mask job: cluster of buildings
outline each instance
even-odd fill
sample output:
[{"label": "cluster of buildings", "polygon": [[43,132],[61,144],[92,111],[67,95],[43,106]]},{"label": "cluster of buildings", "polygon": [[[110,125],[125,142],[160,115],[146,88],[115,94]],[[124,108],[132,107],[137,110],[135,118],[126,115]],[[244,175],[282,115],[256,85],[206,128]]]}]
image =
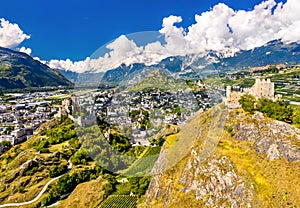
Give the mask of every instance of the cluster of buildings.
[{"label": "cluster of buildings", "polygon": [[255,83],[252,87],[248,88],[240,88],[239,86],[235,86],[231,87],[232,86],[227,86],[226,91],[226,105],[231,108],[240,107],[239,101],[242,95],[248,94],[251,95],[257,99],[262,98],[266,98],[270,99],[274,101],[282,99],[282,95],[278,94],[279,95],[275,95],[275,87],[273,81],[272,83],[270,79],[257,79],[256,78]]},{"label": "cluster of buildings", "polygon": [[[139,91],[124,91],[117,93],[111,90],[102,90],[98,92],[94,92],[88,95],[87,94],[76,97],[76,108],[80,108],[80,112],[85,112],[85,116],[79,115],[75,115],[76,113],[71,116],[74,121],[82,126],[88,126],[94,123],[96,118],[97,117],[112,126],[122,127],[122,132],[126,137],[130,138],[133,145],[135,144],[148,145],[149,143],[148,138],[156,133],[166,124],[176,124],[180,125],[185,123],[187,119],[200,109],[202,109],[202,105],[209,105],[209,98],[182,90],[172,93],[153,88]],[[141,112],[137,119],[133,120],[130,115],[132,111]],[[108,139],[110,130],[104,133]],[[141,114],[147,112],[147,118]],[[149,125],[144,125],[145,120]]]},{"label": "cluster of buildings", "polygon": [[[138,120],[136,123],[132,123],[129,113],[133,111],[142,110],[147,111],[150,116],[150,123],[154,125],[166,123],[181,124],[196,111],[200,109],[197,101],[193,93],[188,93],[182,90],[180,90],[175,93],[165,92],[157,89],[153,89],[148,91],[128,92],[123,92],[114,97],[106,108],[107,114],[106,118],[108,122],[114,125],[120,125],[122,126],[133,125],[133,129],[139,129]],[[178,109],[179,113],[174,111],[174,109]]]},{"label": "cluster of buildings", "polygon": [[[11,145],[15,145],[27,140],[41,124],[48,121],[54,116],[59,117],[66,114],[80,126],[87,126],[95,124],[97,117],[101,120],[105,120],[109,125],[122,127],[124,135],[130,138],[132,144],[150,145],[148,139],[160,130],[163,125],[168,124],[173,124],[182,125],[196,112],[209,106],[214,105],[213,100],[217,100],[212,95],[203,95],[203,92],[198,94],[180,90],[174,93],[162,91],[158,89],[148,89],[139,91],[124,91],[117,93],[111,90],[102,90],[85,94],[78,96],[72,95],[70,98],[63,100],[59,108],[52,107],[50,102],[45,100],[50,97],[56,95],[50,92],[43,92],[28,94],[11,94],[11,99],[0,100],[0,152],[3,151],[2,141],[8,141]],[[274,88],[274,84],[268,79],[256,79],[255,83],[252,87],[242,89],[238,86],[228,86],[226,89],[226,104],[229,108],[240,107],[239,101],[242,95],[249,94],[257,98],[267,98],[275,101],[281,99],[281,95],[275,95]],[[130,115],[132,111],[139,112],[147,112],[147,117],[142,113],[134,120]],[[110,132],[109,130],[104,133],[108,139]],[[147,121],[149,125],[141,124]]]},{"label": "cluster of buildings", "polygon": [[[86,127],[91,126],[96,124],[98,119],[105,122],[109,126],[118,128],[125,137],[130,138],[132,145],[150,145],[148,139],[159,131],[167,124],[183,125],[187,120],[197,112],[210,107],[215,104],[217,98],[214,97],[213,93],[206,90],[202,91],[191,91],[189,88],[176,91],[177,92],[170,92],[154,88],[148,88],[140,90],[132,90],[119,92],[115,89],[104,89],[83,93],[79,92],[77,96],[71,96],[71,99],[64,100],[56,116],[60,116],[66,114],[76,123],[80,126]],[[105,138],[110,138],[110,129],[103,131]],[[141,112],[135,119],[131,116],[133,112]],[[206,87],[200,83],[196,83],[202,90]]]},{"label": "cluster of buildings", "polygon": [[12,146],[21,143],[25,141],[33,135],[35,130],[42,124],[48,121],[58,112],[57,108],[52,107],[50,101],[45,101],[50,97],[56,94],[49,92],[39,92],[37,93],[17,94],[13,94],[5,95],[5,99],[0,99],[0,152],[3,151],[3,147],[2,142],[6,141],[10,143]]}]

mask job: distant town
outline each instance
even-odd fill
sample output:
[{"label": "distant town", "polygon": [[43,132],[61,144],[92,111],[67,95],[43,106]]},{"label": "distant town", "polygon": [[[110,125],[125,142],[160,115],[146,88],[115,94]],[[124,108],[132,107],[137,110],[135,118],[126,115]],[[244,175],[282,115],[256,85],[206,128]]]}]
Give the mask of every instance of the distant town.
[{"label": "distant town", "polygon": [[6,94],[0,98],[0,152],[5,150],[5,149],[28,140],[35,132],[36,129],[46,122],[49,121],[58,113],[59,109],[58,105],[54,102],[50,101],[51,99],[56,97],[65,96],[65,92],[37,92],[35,93],[22,93]]},{"label": "distant town", "polygon": [[[233,108],[240,107],[239,100],[242,95],[249,94],[257,98],[267,98],[274,101],[283,99],[293,104],[300,105],[297,101],[299,93],[291,90],[299,90],[300,83],[297,74],[298,67],[294,66],[285,68],[281,66],[273,67],[268,66],[264,68],[252,69],[252,73],[242,72],[231,74],[217,78],[209,78],[211,83],[206,83],[199,80],[189,82],[190,88],[186,89],[182,89],[172,93],[155,88],[150,88],[134,91],[126,91],[117,92],[113,89],[101,89],[77,95],[72,94],[73,92],[66,90],[60,90],[53,92],[19,93],[6,94],[0,97],[0,152],[29,139],[43,123],[49,121],[55,117],[68,116],[80,126],[88,126],[93,124],[97,121],[105,122],[112,127],[123,127],[122,133],[131,140],[131,145],[151,145],[147,138],[155,134],[161,129],[163,125],[171,124],[176,125],[184,125],[187,120],[197,112],[202,112],[218,103],[224,102],[228,108]],[[110,129],[103,131],[105,137],[109,137]],[[219,80],[224,81],[222,84],[216,84]],[[289,86],[296,86],[290,89]]]},{"label": "distant town", "polygon": [[[130,139],[132,145],[151,145],[147,138],[148,138],[155,134],[165,125],[169,124],[178,125],[182,125],[192,116],[197,112],[205,110],[215,104],[213,95],[206,94],[202,91],[193,92],[189,89],[183,90],[173,93],[153,88],[148,88],[136,92],[130,91],[124,91],[117,93],[113,92],[113,90],[101,90],[76,97],[77,109],[81,109],[81,112],[85,112],[84,117],[81,115],[72,119],[82,126],[87,126],[93,124],[95,120],[94,114],[101,122],[105,122],[112,127],[118,127],[122,126],[122,133]],[[107,130],[104,135],[108,138],[111,130]]]}]

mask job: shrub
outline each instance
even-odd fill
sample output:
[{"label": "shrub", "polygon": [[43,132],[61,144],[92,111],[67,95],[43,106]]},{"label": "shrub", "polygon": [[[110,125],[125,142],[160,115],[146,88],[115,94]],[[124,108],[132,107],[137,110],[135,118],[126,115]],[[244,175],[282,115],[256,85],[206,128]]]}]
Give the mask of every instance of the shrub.
[{"label": "shrub", "polygon": [[91,159],[90,157],[85,150],[80,150],[76,152],[71,158],[71,162],[75,165],[81,164],[86,165],[88,160],[89,162]]},{"label": "shrub", "polygon": [[54,178],[52,177],[56,177],[62,174],[67,171],[67,167],[68,168],[66,164],[61,164],[58,166],[54,166],[50,168],[49,173],[49,177]]},{"label": "shrub", "polygon": [[226,130],[229,134],[229,135],[233,136],[234,134],[234,129],[233,128],[229,126],[229,127],[226,128]]},{"label": "shrub", "polygon": [[291,106],[286,102],[282,101],[278,101],[274,102],[271,100],[264,98],[262,98],[258,100],[257,106],[257,110],[267,115],[268,117],[273,118],[277,120],[282,121],[289,123],[292,123],[293,119],[293,110]]},{"label": "shrub", "polygon": [[293,123],[297,125],[300,125],[300,108],[294,110]]},{"label": "shrub", "polygon": [[241,97],[239,101],[239,102],[242,106],[243,110],[244,110],[249,113],[252,114],[255,112],[255,105],[256,99],[252,96],[247,94],[242,96]]}]

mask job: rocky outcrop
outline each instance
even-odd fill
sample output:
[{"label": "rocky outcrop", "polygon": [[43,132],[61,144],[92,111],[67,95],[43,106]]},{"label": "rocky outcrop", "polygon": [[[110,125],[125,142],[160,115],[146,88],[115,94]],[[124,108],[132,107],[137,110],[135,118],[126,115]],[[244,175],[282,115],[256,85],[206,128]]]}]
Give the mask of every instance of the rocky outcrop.
[{"label": "rocky outcrop", "polygon": [[221,159],[213,158],[205,164],[201,163],[198,163],[197,155],[196,151],[192,151],[192,156],[189,160],[186,166],[182,176],[179,181],[181,185],[183,185],[182,191],[187,194],[194,191],[196,200],[202,200],[205,206],[214,207],[228,207],[228,205],[231,207],[251,207],[250,202],[252,199],[252,191],[253,187],[247,187],[246,183],[242,177],[238,176],[234,169],[233,164],[228,157],[224,156]]},{"label": "rocky outcrop", "polygon": [[235,115],[233,111],[229,116],[228,119],[233,120],[235,124],[230,126],[233,130],[233,137],[238,140],[245,140],[250,141],[254,143],[254,147],[258,153],[262,153],[267,155],[270,160],[275,160],[280,158],[284,158],[291,162],[292,161],[300,160],[300,153],[298,144],[300,143],[300,129],[294,127],[286,123],[274,120],[269,119],[264,117],[262,113],[257,113],[253,116],[249,116],[244,114]]},{"label": "rocky outcrop", "polygon": [[[186,164],[184,169],[179,179],[175,177],[175,178],[169,175],[167,180],[162,180],[163,175],[155,176],[151,182],[149,189],[146,196],[146,205],[143,207],[171,207],[179,203],[182,197],[191,197],[196,201],[192,203],[196,207],[200,206],[213,207],[251,207],[253,186],[247,184],[243,178],[237,174],[232,163],[228,157],[224,156],[216,159],[214,155],[209,161],[203,163],[199,161],[199,156],[197,152],[193,151],[191,156]],[[185,196],[177,196],[180,192]],[[156,204],[155,200],[160,201],[160,203]],[[173,184],[178,179],[178,184]]]},{"label": "rocky outcrop", "polygon": [[20,166],[20,175],[23,176],[24,176],[26,172],[34,167],[38,166],[39,161],[41,160],[41,159],[37,157],[31,160],[26,161],[25,163]]},{"label": "rocky outcrop", "polygon": [[[260,114],[256,114],[252,116],[241,113],[237,111],[232,111],[227,114],[226,125],[224,133],[221,137],[219,144],[210,156],[203,160],[202,151],[205,146],[203,136],[207,136],[207,126],[204,125],[200,130],[201,134],[199,138],[192,147],[188,155],[174,167],[160,174],[153,177],[146,195],[146,202],[141,207],[237,207],[292,207],[300,202],[300,199],[297,193],[300,187],[296,185],[298,181],[296,178],[300,178],[299,168],[300,160],[299,146],[300,130],[288,124],[269,119]],[[203,119],[210,123],[211,118],[203,117]],[[160,163],[164,164],[164,157],[160,157]]]}]

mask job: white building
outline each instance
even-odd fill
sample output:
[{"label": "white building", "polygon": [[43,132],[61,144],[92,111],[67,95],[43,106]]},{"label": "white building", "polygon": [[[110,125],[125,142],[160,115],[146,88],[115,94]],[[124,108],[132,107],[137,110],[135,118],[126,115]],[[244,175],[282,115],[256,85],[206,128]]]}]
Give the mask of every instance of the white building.
[{"label": "white building", "polygon": [[15,137],[15,138],[19,138],[25,136],[26,132],[25,134],[25,129],[23,128],[19,129],[18,129],[11,132],[11,135]]},{"label": "white building", "polygon": [[16,138],[14,136],[10,135],[1,135],[0,138],[0,143],[4,142],[2,141],[7,141],[11,143],[11,145],[15,145],[16,141]]}]

